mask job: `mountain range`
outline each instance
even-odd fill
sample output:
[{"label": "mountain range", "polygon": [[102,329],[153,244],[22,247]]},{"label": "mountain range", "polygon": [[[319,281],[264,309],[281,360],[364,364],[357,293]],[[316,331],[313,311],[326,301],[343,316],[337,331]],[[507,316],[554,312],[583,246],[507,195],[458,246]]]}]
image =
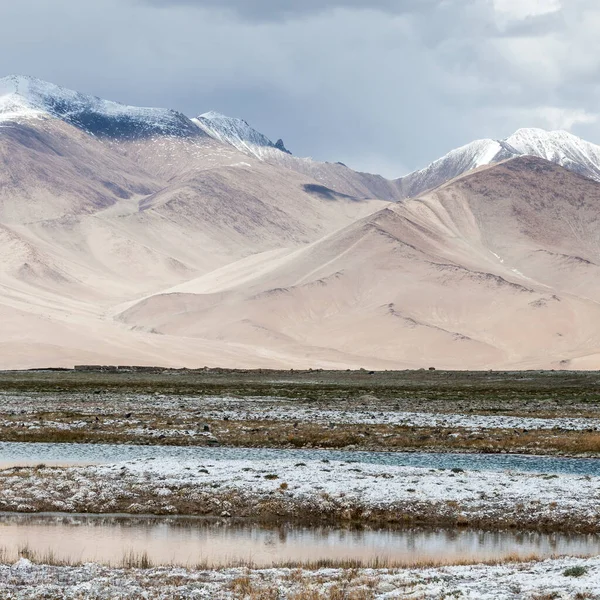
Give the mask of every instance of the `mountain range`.
[{"label": "mountain range", "polygon": [[600,147],[566,133],[523,128],[505,140],[479,140],[453,151],[421,170],[396,180],[292,155],[282,140],[274,142],[242,120],[210,112],[191,118],[173,110],[125,106],[24,76],[10,76],[0,80],[0,368],[30,368],[84,364],[128,364],[199,367],[348,368],[390,369],[431,367],[459,369],[598,368],[600,360]]}]

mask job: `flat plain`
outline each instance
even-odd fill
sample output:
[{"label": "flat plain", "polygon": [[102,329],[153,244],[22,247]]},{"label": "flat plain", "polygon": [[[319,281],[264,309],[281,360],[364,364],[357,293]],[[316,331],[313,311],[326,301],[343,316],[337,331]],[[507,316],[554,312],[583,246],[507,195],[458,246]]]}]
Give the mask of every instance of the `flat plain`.
[{"label": "flat plain", "polygon": [[0,441],[205,445],[248,447],[477,452],[513,452],[535,454],[594,456],[600,451],[600,374],[596,372],[535,371],[523,372],[387,371],[283,371],[177,370],[123,368],[119,369],[17,372],[0,372]]},{"label": "flat plain", "polygon": [[[420,531],[463,531],[558,536],[581,539],[593,549],[600,530],[600,485],[594,461],[600,452],[600,373],[560,371],[377,371],[173,369],[129,367],[81,367],[74,370],[0,371],[0,510],[6,514],[121,515],[175,519],[188,516],[209,520],[217,528],[235,524],[272,528],[320,526],[351,532]],[[385,598],[597,598],[600,565],[590,554],[566,558],[562,554],[525,557],[511,554],[477,565],[453,555],[441,563],[424,559],[404,564],[352,561],[274,564],[268,569],[251,563],[220,565],[152,562],[145,554],[116,556],[114,564],[84,564],[38,548],[0,549],[0,591],[6,598],[77,598],[84,587],[88,598],[188,598],[328,600],[371,600]],[[540,469],[493,468],[485,460],[501,458],[542,461]],[[99,456],[55,465],[50,448],[72,449],[70,456]],[[8,455],[15,445],[40,458],[22,463]],[[480,467],[452,466],[459,458],[483,460]],[[399,457],[422,457],[424,465],[393,462]],[[569,473],[560,461],[584,466]],[[550,460],[556,469],[545,472]]]}]

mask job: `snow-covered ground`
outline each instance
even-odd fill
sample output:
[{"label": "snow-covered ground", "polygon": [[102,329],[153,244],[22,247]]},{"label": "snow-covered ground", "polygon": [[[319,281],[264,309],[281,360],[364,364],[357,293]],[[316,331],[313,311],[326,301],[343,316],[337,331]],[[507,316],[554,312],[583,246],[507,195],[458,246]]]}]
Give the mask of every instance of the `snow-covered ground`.
[{"label": "snow-covered ground", "polygon": [[600,500],[600,478],[516,473],[452,471],[444,470],[332,462],[318,462],[296,463],[286,460],[274,460],[257,463],[250,461],[222,461],[202,464],[155,460],[151,461],[137,461],[91,468],[98,474],[114,476],[124,471],[131,477],[141,479],[149,474],[162,481],[183,484],[210,481],[210,485],[214,484],[267,494],[277,490],[282,482],[286,482],[290,494],[306,497],[317,494],[353,498],[372,506],[379,506],[405,500],[454,501],[476,501],[482,496],[502,497],[507,496],[514,502],[534,500],[569,504],[575,507],[581,504],[582,496],[596,503]]},{"label": "snow-covered ground", "polygon": [[479,415],[396,411],[342,410],[332,410],[266,406],[261,406],[259,402],[249,410],[241,410],[237,408],[227,408],[226,399],[220,399],[221,408],[207,409],[203,416],[209,419],[291,421],[343,424],[382,424],[412,427],[430,427],[461,428],[473,431],[485,429],[570,430],[580,431],[591,430],[600,430],[600,419],[588,418],[537,418],[497,415]]},{"label": "snow-covered ground", "polygon": [[587,476],[448,470],[322,461],[264,460],[189,461],[148,459],[108,465],[56,469],[44,468],[0,472],[0,510],[22,511],[113,512],[168,514],[210,514],[227,517],[267,517],[312,515],[316,518],[323,516],[341,521],[358,519],[367,522],[383,518],[389,522],[416,519],[420,522],[434,524],[460,523],[501,529],[508,527],[600,531],[600,478]]},{"label": "snow-covered ground", "polygon": [[[109,397],[103,400],[102,407],[92,402],[85,404],[80,398],[64,397],[52,398],[50,406],[46,397],[39,395],[24,396],[13,394],[1,394],[2,404],[0,414],[22,414],[21,420],[23,427],[38,428],[41,420],[32,417],[38,412],[51,406],[54,411],[75,411],[79,414],[101,415],[107,411],[112,415],[119,411],[124,412],[133,411],[133,417],[126,420],[115,416],[115,424],[136,423],[136,416],[139,411],[156,413],[168,418],[177,418],[192,413],[198,421],[207,420],[305,422],[340,425],[364,424],[415,427],[439,427],[474,431],[496,429],[586,431],[600,431],[600,419],[579,416],[543,418],[511,415],[484,415],[434,411],[386,410],[364,407],[370,401],[366,398],[362,408],[352,404],[347,410],[338,407],[344,402],[338,400],[334,409],[318,406],[307,408],[305,404],[278,397],[252,397],[238,398],[227,396],[176,397],[139,394]],[[60,429],[75,429],[88,427],[89,423],[86,419],[57,422],[45,419],[42,426]],[[5,426],[14,421],[0,418],[0,425]],[[189,435],[200,433],[194,430]]]},{"label": "snow-covered ground", "polygon": [[24,559],[11,566],[0,566],[0,596],[5,599],[23,600],[47,598],[84,599],[120,599],[131,598],[160,599],[189,598],[219,600],[254,597],[269,600],[288,600],[306,598],[317,600],[340,598],[362,600],[397,599],[437,599],[460,598],[476,600],[568,599],[577,600],[600,598],[600,558],[549,560],[537,563],[509,564],[497,566],[464,566],[426,569],[386,570],[362,569],[357,570],[325,569],[314,571],[282,569],[251,570],[245,569],[226,569],[214,571],[191,571],[173,568],[157,568],[145,570],[112,569],[91,564],[78,567],[59,567],[37,566]]}]

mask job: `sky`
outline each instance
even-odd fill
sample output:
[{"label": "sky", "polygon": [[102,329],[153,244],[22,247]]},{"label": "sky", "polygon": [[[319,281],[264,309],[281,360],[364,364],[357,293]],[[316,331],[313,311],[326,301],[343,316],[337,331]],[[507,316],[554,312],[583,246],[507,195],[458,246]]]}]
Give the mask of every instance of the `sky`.
[{"label": "sky", "polygon": [[93,0],[0,0],[0,75],[19,74],[35,76],[69,88],[129,104],[174,108],[192,117],[211,110],[242,118],[273,140],[282,138],[293,154],[344,163],[356,169],[397,177],[423,167],[450,150],[480,137],[505,138],[521,127],[563,129],[600,144],[600,2],[596,0]]}]

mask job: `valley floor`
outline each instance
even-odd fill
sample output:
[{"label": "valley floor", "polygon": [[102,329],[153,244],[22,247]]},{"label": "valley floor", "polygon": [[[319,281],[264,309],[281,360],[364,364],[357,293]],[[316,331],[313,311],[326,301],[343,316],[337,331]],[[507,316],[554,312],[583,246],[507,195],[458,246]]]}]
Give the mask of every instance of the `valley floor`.
[{"label": "valley floor", "polygon": [[[199,371],[139,370],[133,368],[105,371],[0,372],[0,510],[10,512],[110,513],[205,516],[259,523],[290,523],[403,528],[411,526],[600,534],[600,478],[595,473],[595,460],[588,460],[593,472],[547,472],[375,464],[358,459],[360,450],[484,453],[526,453],[597,457],[600,450],[600,375],[596,373],[544,372],[482,373],[455,372]],[[312,569],[244,569],[110,568],[97,565],[39,566],[23,558],[15,564],[0,555],[0,594],[4,598],[233,598],[303,600],[368,600],[379,598],[583,599],[600,597],[600,559],[561,559],[500,565],[389,569],[343,568]],[[76,465],[26,464],[1,455],[13,443],[63,442],[110,443],[123,450],[123,459]],[[128,457],[127,444],[151,449],[212,446],[211,450],[276,448],[341,450],[358,460],[238,457],[173,458],[156,456]]]},{"label": "valley floor", "polygon": [[290,448],[322,448],[356,450],[501,453],[597,456],[600,451],[600,377],[597,373],[549,372],[437,372],[227,371],[221,370],[185,371],[123,369],[118,372],[66,372],[0,373],[0,441],[105,443]]}]

